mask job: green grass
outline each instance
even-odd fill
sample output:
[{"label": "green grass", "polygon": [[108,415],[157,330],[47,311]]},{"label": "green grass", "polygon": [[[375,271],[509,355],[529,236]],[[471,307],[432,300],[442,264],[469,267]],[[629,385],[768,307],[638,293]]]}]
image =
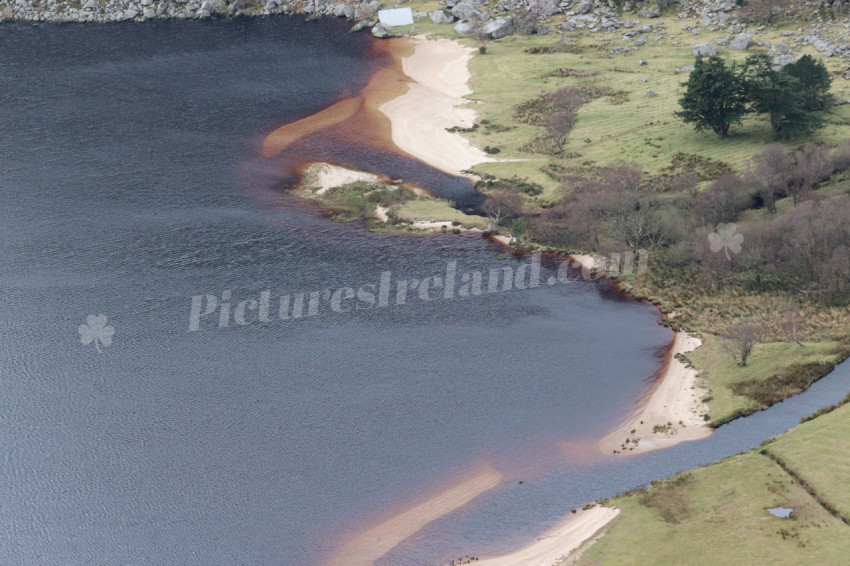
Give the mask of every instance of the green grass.
[{"label": "green grass", "polygon": [[[654,566],[691,564],[727,566],[761,564],[784,565],[845,563],[850,547],[850,528],[828,512],[770,458],[752,451],[680,475],[651,487],[611,499],[606,503],[622,510],[603,538],[577,558],[564,564],[629,566],[650,564]],[[774,505],[794,508],[791,520],[774,518],[765,511]]]},{"label": "green grass", "polygon": [[[578,167],[586,163],[603,165],[620,160],[636,162],[651,176],[670,166],[673,153],[682,152],[729,163],[735,169],[740,169],[750,157],[775,141],[765,117],[749,117],[742,125],[733,127],[730,138],[722,140],[710,132],[697,133],[674,116],[688,73],[674,73],[677,67],[693,64],[691,45],[714,40],[725,33],[704,31],[699,37],[680,30],[683,25],[696,22],[667,15],[647,22],[657,25],[665,23],[666,31],[649,33],[650,43],[627,54],[610,55],[607,51],[614,46],[630,44],[621,40],[622,33],[581,35],[578,31],[567,34],[582,51],[575,53],[528,54],[526,48],[557,45],[561,35],[531,36],[511,36],[488,44],[487,55],[476,55],[470,62],[472,94],[467,97],[477,102],[474,106],[480,120],[512,128],[505,132],[487,131],[484,127],[464,135],[479,147],[492,146],[501,148],[498,158],[517,161],[478,164],[473,170],[503,177],[515,175],[543,185],[546,189],[540,200],[551,200],[557,196],[557,182],[540,170],[543,165],[553,163],[566,167]],[[616,104],[604,97],[580,107],[578,121],[560,155],[549,156],[524,152],[520,149],[542,132],[541,128],[519,123],[513,119],[513,106],[540,95],[540,93],[567,86],[597,85],[628,92],[627,102]],[[793,149],[808,141],[834,142],[850,136],[850,106],[841,106],[825,117],[830,124],[814,136],[795,139],[787,145]],[[599,73],[595,76],[558,78],[546,75],[561,67]],[[776,43],[789,41],[779,34],[787,28],[781,28],[759,34],[759,39]],[[758,49],[754,47],[747,52],[737,52],[719,46],[719,54],[737,60]],[[850,82],[838,74],[833,76],[833,92],[850,86]],[[438,35],[457,37],[449,26],[432,26]],[[839,72],[839,61],[825,61],[830,71]],[[658,96],[646,97],[648,90],[654,91]],[[665,38],[655,42],[654,37],[663,34]],[[649,63],[644,66],[638,65],[641,58]],[[476,45],[472,40],[463,39],[468,45]]]},{"label": "green grass", "polygon": [[710,416],[714,422],[725,422],[733,416],[759,409],[761,404],[748,396],[736,394],[734,390],[735,385],[748,380],[765,381],[775,375],[783,373],[788,367],[819,362],[835,362],[839,356],[833,352],[839,343],[830,341],[814,343],[804,343],[803,348],[795,343],[783,342],[764,343],[756,345],[745,367],[739,367],[730,355],[722,350],[720,339],[713,336],[705,336],[704,345],[688,355],[694,366],[701,371],[704,386],[708,389],[708,403]]},{"label": "green grass", "polygon": [[410,221],[459,221],[463,227],[476,227],[485,229],[487,225],[486,219],[479,216],[467,215],[451,206],[448,201],[437,199],[420,198],[420,199],[408,201],[396,210],[397,217]]},{"label": "green grass", "polygon": [[850,456],[847,448],[847,441],[850,436],[850,405],[844,405],[834,411],[803,424],[766,445],[767,452],[777,458],[795,475],[805,481],[808,486],[831,507],[839,512],[844,518],[850,518]]}]

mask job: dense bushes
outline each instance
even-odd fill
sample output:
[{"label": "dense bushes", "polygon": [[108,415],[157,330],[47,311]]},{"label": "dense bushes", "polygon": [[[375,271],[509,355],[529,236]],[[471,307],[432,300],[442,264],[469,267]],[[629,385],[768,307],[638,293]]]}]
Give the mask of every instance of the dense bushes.
[{"label": "dense bushes", "polygon": [[[844,304],[850,297],[850,195],[823,196],[818,190],[822,183],[850,165],[850,143],[842,143],[835,148],[807,144],[790,153],[778,145],[770,146],[754,157],[740,174],[727,172],[698,192],[699,175],[690,172],[671,177],[666,185],[648,182],[635,165],[619,164],[563,176],[562,198],[548,207],[523,213],[535,239],[542,244],[563,249],[605,252],[643,249],[656,251],[655,260],[659,269],[689,269],[703,283],[715,288],[733,285],[755,291],[784,291],[807,300]],[[787,199],[779,213],[778,200]]]}]

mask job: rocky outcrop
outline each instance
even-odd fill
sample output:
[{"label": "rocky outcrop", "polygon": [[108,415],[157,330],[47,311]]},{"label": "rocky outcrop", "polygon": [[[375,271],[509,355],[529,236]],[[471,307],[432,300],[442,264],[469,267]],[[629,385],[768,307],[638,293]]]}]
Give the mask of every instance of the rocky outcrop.
[{"label": "rocky outcrop", "polygon": [[[673,46],[693,44],[694,57],[717,55],[717,45],[733,50],[746,50],[754,45],[770,51],[777,67],[797,60],[803,47],[811,46],[824,57],[839,57],[850,59],[850,18],[831,23],[818,23],[816,11],[801,14],[800,23],[806,26],[783,32],[784,41],[773,46],[757,38],[761,29],[739,19],[738,0],[623,0],[620,11],[615,7],[620,0],[440,0],[440,5],[431,13],[414,13],[414,19],[427,18],[437,24],[453,24],[456,32],[463,35],[472,33],[479,22],[484,23],[483,31],[489,38],[497,40],[513,33],[534,34],[577,32],[607,34],[621,33],[628,46],[620,45],[620,53],[663,39],[671,40]],[[396,34],[378,22],[377,12],[383,7],[390,7],[388,0],[351,0],[0,0],[0,20],[87,22],[139,21],[154,19],[195,19],[278,14],[304,14],[312,18],[335,17],[356,20],[351,31],[370,30],[377,37],[390,37]],[[711,43],[680,41],[660,24],[655,29],[645,21],[660,17],[666,11],[699,23],[681,25],[681,31],[696,38],[705,30],[726,32]],[[803,2],[798,5],[804,12],[809,4]],[[533,21],[528,19],[528,12],[536,15]],[[610,35],[599,40],[611,40]]]}]

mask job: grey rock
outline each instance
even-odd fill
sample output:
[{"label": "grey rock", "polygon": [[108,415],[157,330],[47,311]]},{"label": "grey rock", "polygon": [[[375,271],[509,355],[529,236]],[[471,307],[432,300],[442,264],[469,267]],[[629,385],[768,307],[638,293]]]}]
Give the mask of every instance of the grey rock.
[{"label": "grey rock", "polygon": [[515,33],[513,18],[509,16],[506,18],[497,18],[485,25],[483,31],[493,39],[500,39]]},{"label": "grey rock", "polygon": [[393,37],[394,34],[387,27],[380,23],[378,23],[372,27],[372,35],[377,38],[386,38]]},{"label": "grey rock", "polygon": [[713,56],[717,55],[716,45],[712,43],[705,43],[701,44],[697,44],[693,46],[692,51],[694,57],[708,56]]},{"label": "grey rock", "polygon": [[139,12],[134,8],[128,8],[121,13],[118,17],[119,20],[132,20],[137,16]]},{"label": "grey rock", "polygon": [[550,32],[550,28],[547,26],[538,26],[534,28],[534,33],[538,35],[548,35]]},{"label": "grey rock", "polygon": [[788,45],[784,44],[776,44],[774,47],[777,53],[781,55],[782,54],[786,54],[791,52],[791,48]]},{"label": "grey rock", "polygon": [[575,13],[579,15],[583,15],[589,13],[593,8],[593,3],[587,0],[582,0],[575,9]]},{"label": "grey rock", "polygon": [[360,20],[373,20],[377,19],[377,14],[381,4],[377,1],[374,1],[367,4],[359,5],[355,7],[355,19]]},{"label": "grey rock", "polygon": [[333,12],[334,16],[339,17],[344,17],[350,20],[354,18],[355,11],[353,7],[343,4],[336,4],[333,8]]},{"label": "grey rock", "polygon": [[648,63],[646,60],[641,59],[639,62],[640,67],[641,66],[645,66],[649,64]]},{"label": "grey rock", "polygon": [[650,90],[645,92],[647,97],[652,97],[657,96],[657,93],[655,91]]},{"label": "grey rock", "polygon": [[813,45],[817,51],[821,52],[825,52],[830,48],[830,44],[824,40],[818,39],[813,42]]},{"label": "grey rock", "polygon": [[637,47],[644,45],[648,42],[647,38],[643,36],[639,36],[634,42],[634,45]]},{"label": "grey rock", "polygon": [[224,0],[205,0],[200,8],[201,11],[205,11],[212,15],[222,15],[226,14],[227,10],[227,6]]},{"label": "grey rock", "polygon": [[614,54],[619,54],[626,53],[630,51],[630,48],[627,46],[618,46],[611,49],[610,49],[609,53]]},{"label": "grey rock", "polygon": [[794,62],[794,56],[790,54],[781,54],[775,57],[772,62],[775,67],[784,67],[784,66]]},{"label": "grey rock", "polygon": [[731,40],[729,44],[729,49],[736,50],[747,50],[752,42],[753,38],[752,34],[742,33]]},{"label": "grey rock", "polygon": [[354,24],[350,30],[350,32],[357,32],[369,27],[376,25],[376,20],[371,20],[367,19],[365,20],[361,20]]},{"label": "grey rock", "polygon": [[451,11],[454,16],[463,21],[472,21],[478,19],[488,19],[489,17],[486,13],[479,9],[472,1],[464,0],[453,7]]},{"label": "grey rock", "polygon": [[643,7],[638,13],[641,18],[659,18],[661,14],[661,10],[657,4],[650,4]]},{"label": "grey rock", "polygon": [[466,35],[472,32],[473,28],[472,24],[465,22],[458,22],[454,27],[455,32],[461,35]]},{"label": "grey rock", "polygon": [[694,65],[685,65],[687,66],[682,66],[675,69],[676,74],[677,73],[686,72],[690,72],[694,70],[695,69]]},{"label": "grey rock", "polygon": [[446,24],[454,22],[455,19],[454,16],[442,10],[437,10],[432,12],[430,16],[431,21],[436,24]]}]

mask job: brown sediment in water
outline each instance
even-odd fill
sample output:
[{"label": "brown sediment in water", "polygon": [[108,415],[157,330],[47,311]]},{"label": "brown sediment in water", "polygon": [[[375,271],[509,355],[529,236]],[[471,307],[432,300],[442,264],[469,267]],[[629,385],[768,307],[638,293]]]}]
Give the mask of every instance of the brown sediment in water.
[{"label": "brown sediment in water", "polygon": [[501,473],[491,467],[487,466],[445,490],[428,497],[423,501],[351,538],[334,556],[327,564],[331,566],[370,566],[404,540],[417,532],[431,522],[465,505],[480,495],[498,486],[501,482],[503,477]]},{"label": "brown sediment in water", "polygon": [[[370,81],[356,96],[340,100],[331,106],[315,114],[280,127],[268,134],[262,145],[262,158],[273,158],[305,138],[320,135],[339,144],[350,144],[360,146],[369,146],[410,158],[416,159],[395,146],[392,141],[390,120],[378,109],[382,104],[399,96],[406,91],[411,80],[403,71],[402,59],[413,53],[415,43],[409,38],[396,38],[388,40],[375,41],[372,46],[372,58],[374,66]],[[322,156],[314,155],[295,163],[285,163],[284,168],[286,173],[299,173],[309,162],[325,160]],[[345,162],[333,164],[346,166]]]}]

